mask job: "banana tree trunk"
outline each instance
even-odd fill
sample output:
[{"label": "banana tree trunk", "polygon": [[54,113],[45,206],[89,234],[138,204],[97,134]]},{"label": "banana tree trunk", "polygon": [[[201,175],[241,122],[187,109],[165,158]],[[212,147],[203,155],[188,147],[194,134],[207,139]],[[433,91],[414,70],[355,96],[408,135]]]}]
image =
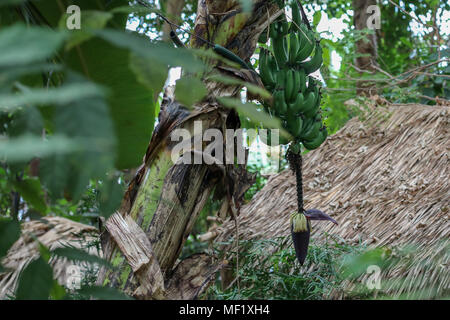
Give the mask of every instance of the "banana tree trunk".
[{"label": "banana tree trunk", "polygon": [[[205,82],[209,92],[208,98],[196,106],[192,112],[188,112],[175,99],[172,87],[166,90],[159,117],[159,123],[154,132],[144,159],[144,163],[130,183],[119,210],[105,222],[105,230],[102,235],[102,244],[105,258],[109,260],[115,268],[111,270],[101,269],[97,284],[116,287],[137,298],[144,299],[193,299],[204,291],[206,285],[220,267],[210,256],[202,255],[176,263],[186,239],[190,233],[199,213],[214,190],[229,202],[230,214],[238,214],[239,203],[246,189],[250,186],[252,178],[245,170],[245,166],[226,165],[221,167],[202,164],[173,164],[171,158],[171,150],[173,146],[169,135],[175,128],[184,128],[193,133],[193,121],[202,121],[203,131],[210,128],[216,128],[224,133],[226,129],[237,129],[240,124],[238,116],[233,110],[220,108],[215,98],[219,96],[237,96],[240,92],[241,86],[227,86],[213,82]],[[211,1],[199,0],[194,32],[197,37],[192,36],[190,44],[192,48],[207,48],[209,44],[202,40],[225,46],[247,61],[254,52],[259,34],[282,12],[272,1],[254,1],[252,13],[243,13],[240,8],[239,1]],[[216,70],[248,80],[239,70],[231,70],[217,66]],[[219,191],[216,185],[222,186]]]}]

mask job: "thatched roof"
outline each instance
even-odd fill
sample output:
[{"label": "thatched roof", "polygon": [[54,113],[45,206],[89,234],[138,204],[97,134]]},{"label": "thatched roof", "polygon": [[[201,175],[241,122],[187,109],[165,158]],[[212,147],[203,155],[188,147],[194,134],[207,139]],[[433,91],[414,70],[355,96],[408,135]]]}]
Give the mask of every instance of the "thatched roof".
[{"label": "thatched roof", "polygon": [[[434,283],[442,290],[450,290],[448,242],[450,235],[449,208],[450,204],[449,181],[449,155],[450,143],[449,128],[450,106],[394,105],[387,107],[376,106],[363,122],[355,118],[348,122],[341,130],[331,137],[318,149],[307,154],[303,162],[305,208],[317,208],[326,212],[339,222],[338,227],[330,223],[313,222],[313,237],[321,239],[325,232],[342,238],[348,243],[363,243],[382,246],[397,246],[407,244],[417,244],[420,250],[417,258],[426,263],[439,256],[438,269],[427,272],[423,287]],[[278,174],[271,176],[266,185],[250,202],[242,207],[239,222],[240,239],[263,239],[289,235],[289,214],[296,210],[296,200],[295,177],[289,169]],[[226,241],[236,236],[235,221],[227,221],[219,229],[220,234],[215,241]],[[419,266],[402,270],[401,275],[416,279],[423,271]]]},{"label": "thatched roof", "polygon": [[[38,243],[32,236],[51,250],[61,247],[66,246],[84,249],[92,254],[97,254],[95,247],[87,248],[88,244],[98,239],[97,228],[79,223],[60,217],[46,217],[40,220],[36,220],[22,223],[22,236],[10,249],[7,256],[3,259],[2,264],[5,269],[11,270],[11,272],[4,273],[0,273],[0,300],[6,298],[14,293],[21,270],[30,262],[39,256],[39,250]],[[50,263],[53,267],[54,277],[62,285],[66,285],[66,276],[67,267],[72,264],[63,259],[51,259]]]}]

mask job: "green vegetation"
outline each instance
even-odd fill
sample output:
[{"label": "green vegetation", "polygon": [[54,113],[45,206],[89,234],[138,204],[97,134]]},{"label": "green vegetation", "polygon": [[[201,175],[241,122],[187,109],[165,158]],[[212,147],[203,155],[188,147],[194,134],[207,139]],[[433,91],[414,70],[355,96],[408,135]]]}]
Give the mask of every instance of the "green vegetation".
[{"label": "green vegetation", "polygon": [[[290,237],[268,240],[240,241],[239,250],[239,266],[230,266],[234,269],[238,270],[239,284],[235,282],[229,289],[222,289],[219,279],[217,283],[211,287],[205,297],[211,299],[304,299],[315,300],[328,298],[333,290],[339,290],[341,284],[344,279],[340,277],[339,268],[340,260],[345,254],[362,252],[363,246],[343,245],[330,238],[323,244],[319,244],[313,241],[307,259],[302,267],[296,262],[295,250],[292,246]],[[237,253],[235,248],[232,252]]]},{"label": "green vegetation", "polygon": [[[347,244],[341,239],[327,236],[324,241],[318,242],[313,237],[305,264],[301,266],[297,263],[295,252],[290,237],[262,240],[240,241],[238,250],[234,242],[217,244],[216,253],[219,258],[229,258],[238,254],[240,264],[228,266],[238,275],[238,280],[233,281],[227,288],[222,288],[221,278],[218,274],[216,281],[208,290],[203,298],[220,300],[235,299],[264,299],[317,300],[334,298],[361,299],[448,299],[450,294],[448,288],[443,288],[441,283],[426,279],[430,274],[442,269],[442,261],[448,261],[450,254],[448,246],[438,251],[438,244],[434,249],[439,253],[431,260],[420,260],[417,249],[410,246],[392,249],[383,247],[371,249],[362,244]],[[380,287],[375,289],[368,287],[373,266],[379,267]],[[396,271],[419,266],[423,273],[414,277],[403,275],[396,275]],[[226,245],[226,251],[219,250],[221,245]],[[404,292],[395,296],[392,292]],[[353,285],[349,286],[349,280]]]}]

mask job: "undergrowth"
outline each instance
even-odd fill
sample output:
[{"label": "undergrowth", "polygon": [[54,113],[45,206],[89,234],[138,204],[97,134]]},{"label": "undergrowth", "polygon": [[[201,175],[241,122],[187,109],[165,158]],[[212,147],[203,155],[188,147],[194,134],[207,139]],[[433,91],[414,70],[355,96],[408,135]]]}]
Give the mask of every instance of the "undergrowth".
[{"label": "undergrowth", "polygon": [[[221,300],[236,299],[302,299],[315,300],[328,298],[333,289],[339,290],[344,279],[340,276],[339,267],[342,256],[348,254],[362,252],[364,248],[360,245],[356,246],[348,245],[329,236],[325,242],[320,244],[313,240],[311,242],[308,255],[304,265],[300,266],[296,260],[295,251],[290,242],[290,236],[269,240],[239,241],[239,252],[232,252],[239,255],[239,267],[229,266],[238,271],[239,277],[229,288],[222,288],[220,276],[207,292],[204,298]],[[219,251],[219,255],[225,254]]]}]

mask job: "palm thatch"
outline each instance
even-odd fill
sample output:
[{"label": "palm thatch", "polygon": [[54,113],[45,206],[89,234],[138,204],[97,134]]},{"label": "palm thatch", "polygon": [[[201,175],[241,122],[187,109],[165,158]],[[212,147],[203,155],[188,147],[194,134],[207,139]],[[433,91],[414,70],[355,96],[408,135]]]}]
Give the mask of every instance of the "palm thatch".
[{"label": "palm thatch", "polygon": [[[26,222],[22,224],[22,235],[10,249],[7,256],[2,260],[2,264],[9,272],[0,273],[0,299],[4,299],[14,294],[21,270],[33,260],[39,257],[39,245],[38,241],[51,250],[61,247],[68,247],[81,248],[92,254],[99,254],[94,246],[88,248],[88,244],[98,241],[98,236],[97,229],[94,227],[75,222],[61,217],[46,217],[42,219]],[[64,259],[51,259],[49,263],[53,266],[54,277],[62,285],[66,285],[66,281],[69,274],[66,274],[69,265],[74,264]]]},{"label": "palm thatch", "polygon": [[[448,294],[450,289],[449,256],[449,238],[450,234],[449,211],[450,202],[449,191],[449,151],[450,147],[449,130],[449,106],[400,105],[378,106],[374,104],[363,121],[355,118],[348,122],[339,132],[332,136],[318,149],[307,154],[303,162],[305,208],[316,208],[328,213],[339,222],[338,226],[328,223],[317,222],[313,224],[313,236],[320,241],[325,233],[337,236],[349,244],[362,242],[371,246],[381,246],[396,247],[412,243],[417,246],[417,263],[407,268],[397,268],[384,275],[384,279],[403,277],[403,285],[391,284],[387,291],[397,295],[407,293],[415,281],[422,290],[432,285],[441,293]],[[239,238],[244,240],[273,238],[290,234],[289,219],[290,213],[296,210],[296,198],[295,177],[289,169],[270,177],[265,187],[247,204],[242,207],[239,219]],[[211,233],[219,234],[215,241],[228,241],[236,236],[235,222],[230,220]],[[348,283],[349,288],[354,284]]]}]

